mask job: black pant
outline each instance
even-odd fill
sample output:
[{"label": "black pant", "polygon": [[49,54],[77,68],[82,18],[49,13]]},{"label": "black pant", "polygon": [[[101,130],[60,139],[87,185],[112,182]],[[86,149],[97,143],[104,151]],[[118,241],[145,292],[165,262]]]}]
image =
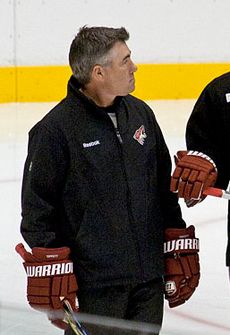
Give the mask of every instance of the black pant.
[{"label": "black pant", "polygon": [[[163,290],[163,280],[160,278],[135,285],[123,285],[111,287],[80,289],[78,297],[80,310],[83,313],[87,313],[95,315],[111,317],[118,319],[123,319],[149,323],[157,325],[156,330],[151,333],[158,335],[162,323],[163,315],[163,305],[164,301]],[[138,332],[132,332],[122,331],[118,329],[107,329],[103,331],[99,326],[94,326],[89,324],[85,324],[85,327],[88,331],[90,335],[102,334],[130,334],[137,335]],[[71,335],[74,333],[69,329],[64,335]]]}]

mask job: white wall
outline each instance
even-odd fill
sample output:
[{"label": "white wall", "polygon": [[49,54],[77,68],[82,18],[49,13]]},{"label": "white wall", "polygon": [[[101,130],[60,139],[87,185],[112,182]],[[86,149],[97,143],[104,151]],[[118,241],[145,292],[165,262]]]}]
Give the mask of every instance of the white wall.
[{"label": "white wall", "polygon": [[130,33],[131,37],[128,44],[132,51],[134,61],[139,63],[184,62],[230,62],[230,0],[10,0],[0,0],[0,31],[1,35],[0,66],[23,65],[59,65],[68,63],[68,53],[70,43],[80,27],[86,24],[91,25],[125,26]]}]

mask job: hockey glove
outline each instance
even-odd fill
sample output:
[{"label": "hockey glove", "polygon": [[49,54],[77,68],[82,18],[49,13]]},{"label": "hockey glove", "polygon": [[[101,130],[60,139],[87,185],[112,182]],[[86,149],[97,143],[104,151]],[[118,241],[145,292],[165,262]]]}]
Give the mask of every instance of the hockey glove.
[{"label": "hockey glove", "polygon": [[171,186],[170,188],[172,192],[178,192],[178,196],[185,199],[186,205],[189,207],[191,207],[203,200],[206,196],[202,194],[206,188],[214,185],[216,181],[217,177],[217,170],[214,162],[206,155],[200,152],[194,151],[178,151],[175,157],[175,161],[176,167],[173,173],[171,180]]},{"label": "hockey glove", "polygon": [[199,240],[195,236],[195,230],[194,226],[189,226],[188,228],[178,229],[168,228],[165,232],[164,252],[165,260],[165,297],[168,301],[170,308],[175,307],[182,304],[191,297],[199,283],[200,273],[199,258],[198,254],[199,250]]},{"label": "hockey glove", "polygon": [[27,275],[27,299],[31,307],[41,310],[47,313],[51,322],[59,328],[66,329],[67,325],[62,319],[64,318],[62,300],[68,300],[73,310],[77,311],[76,302],[76,293],[78,288],[75,276],[73,273],[73,264],[69,258],[70,250],[68,247],[56,248],[42,248],[36,247],[32,249],[31,253],[25,249],[22,243],[21,243],[16,246],[16,250],[24,260],[23,264]]}]

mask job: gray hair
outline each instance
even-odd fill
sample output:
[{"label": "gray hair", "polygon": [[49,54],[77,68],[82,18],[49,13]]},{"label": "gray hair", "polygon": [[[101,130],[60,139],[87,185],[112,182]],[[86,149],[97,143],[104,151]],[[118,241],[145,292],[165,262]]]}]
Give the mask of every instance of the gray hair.
[{"label": "gray hair", "polygon": [[101,27],[91,27],[83,26],[75,37],[71,44],[69,54],[69,64],[72,70],[74,76],[82,86],[86,85],[90,80],[91,73],[95,65],[99,64],[104,66],[108,64],[108,57],[107,57],[109,50],[113,47],[116,42],[120,41],[124,42],[129,39],[129,34],[124,27],[119,28]]}]

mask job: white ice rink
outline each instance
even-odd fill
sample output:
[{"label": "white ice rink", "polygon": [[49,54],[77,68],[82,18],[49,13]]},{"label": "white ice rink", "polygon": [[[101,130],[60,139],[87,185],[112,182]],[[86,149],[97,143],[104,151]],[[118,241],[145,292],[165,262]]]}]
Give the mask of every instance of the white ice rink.
[{"label": "white ice rink", "polygon": [[[20,191],[23,166],[26,155],[28,131],[36,121],[40,119],[54,104],[42,104],[35,103],[31,104],[0,104],[0,154],[1,158],[0,171],[0,212],[1,222],[0,247],[0,335],[63,334],[56,328],[51,326],[44,315],[31,310],[27,305],[25,295],[26,279],[21,260],[14,250],[16,244],[22,241],[19,230],[20,222]],[[230,321],[229,317],[230,305],[230,285],[227,270],[225,266],[225,255],[227,228],[226,222],[227,208],[227,201],[209,197],[202,203],[193,208],[188,209],[181,203],[184,218],[188,223],[196,226],[196,234],[200,239],[200,247],[201,275],[200,284],[193,296],[187,303],[174,309],[169,309],[166,303],[162,335],[204,335],[224,335],[230,333]],[[152,106],[172,155],[179,149],[184,148],[184,132],[186,121],[194,104],[194,100],[178,100],[176,101],[159,101],[147,102]]]}]

